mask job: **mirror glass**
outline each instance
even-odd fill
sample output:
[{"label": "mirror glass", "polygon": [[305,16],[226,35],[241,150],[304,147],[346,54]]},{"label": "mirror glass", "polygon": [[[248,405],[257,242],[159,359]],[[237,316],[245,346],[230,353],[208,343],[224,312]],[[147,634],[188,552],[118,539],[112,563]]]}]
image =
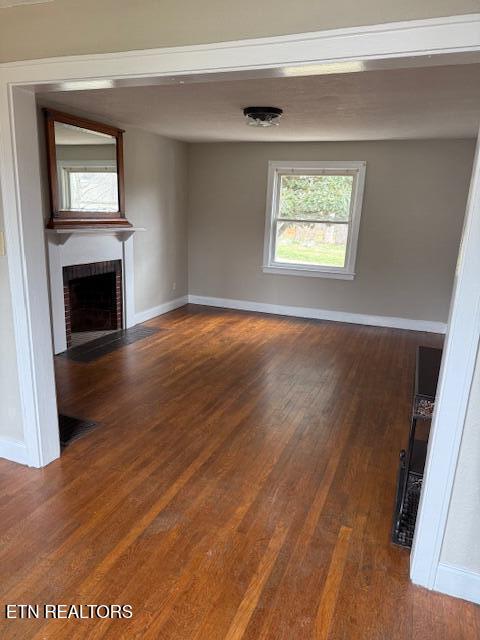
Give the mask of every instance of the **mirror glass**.
[{"label": "mirror glass", "polygon": [[65,211],[114,212],[119,212],[118,189],[118,180],[116,138],[106,134],[55,121],[55,142],[57,169],[59,202],[59,209]]}]

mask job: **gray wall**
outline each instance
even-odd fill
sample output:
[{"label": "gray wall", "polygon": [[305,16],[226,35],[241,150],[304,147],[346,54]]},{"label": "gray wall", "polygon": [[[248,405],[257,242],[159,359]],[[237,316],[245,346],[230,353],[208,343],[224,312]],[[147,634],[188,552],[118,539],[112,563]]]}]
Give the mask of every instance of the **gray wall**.
[{"label": "gray wall", "polygon": [[[447,141],[394,141],[338,143],[226,143],[189,145],[189,292],[193,294],[367,314],[446,322],[474,152],[474,140],[451,140]],[[367,160],[366,185],[357,256],[356,277],[354,281],[262,274],[267,168],[267,160]]]},{"label": "gray wall", "polygon": [[333,2],[305,0],[271,0],[234,2],[222,0],[135,0],[58,0],[50,3],[15,7],[1,10],[0,25],[0,62],[80,53],[105,52],[187,44],[204,43],[295,33],[334,28],[477,12],[479,8],[478,0],[366,0],[359,2],[348,0],[337,0]]},{"label": "gray wall", "polygon": [[480,425],[480,350],[477,357],[475,374],[470,394],[469,403],[462,439],[459,457],[441,557],[441,561],[480,574]]},{"label": "gray wall", "polygon": [[187,294],[187,211],[186,207],[187,177],[187,145],[179,142],[136,129],[128,128],[125,134],[125,187],[127,216],[134,226],[145,227],[147,232],[136,232],[134,240],[135,262],[135,304],[136,312],[144,311],[170,300]]},{"label": "gray wall", "polygon": [[116,144],[101,144],[99,145],[56,145],[56,153],[57,161],[66,160],[116,160]]}]

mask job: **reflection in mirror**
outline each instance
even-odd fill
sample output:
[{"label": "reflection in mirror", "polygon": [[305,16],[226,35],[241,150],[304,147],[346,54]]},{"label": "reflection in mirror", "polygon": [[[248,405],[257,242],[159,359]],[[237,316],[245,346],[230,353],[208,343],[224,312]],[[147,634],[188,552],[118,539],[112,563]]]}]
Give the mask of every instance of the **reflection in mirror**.
[{"label": "reflection in mirror", "polygon": [[117,156],[116,140],[114,136],[56,121],[54,125],[59,201],[60,209],[64,211],[107,212],[119,212]]}]

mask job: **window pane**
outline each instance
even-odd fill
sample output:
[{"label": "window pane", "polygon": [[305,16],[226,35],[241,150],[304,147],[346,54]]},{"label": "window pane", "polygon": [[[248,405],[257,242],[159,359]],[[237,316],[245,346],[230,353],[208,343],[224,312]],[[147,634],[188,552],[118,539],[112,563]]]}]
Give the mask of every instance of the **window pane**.
[{"label": "window pane", "polygon": [[344,267],[348,232],[348,224],[309,223],[303,222],[286,222],[278,221],[275,254],[275,262],[323,266]]},{"label": "window pane", "polygon": [[342,175],[283,175],[281,178],[279,212],[279,217],[293,219],[307,219],[348,221],[353,184],[353,177]]},{"label": "window pane", "polygon": [[75,211],[105,211],[114,212],[118,211],[117,174],[113,172],[79,171],[69,171],[70,191],[70,208]]}]

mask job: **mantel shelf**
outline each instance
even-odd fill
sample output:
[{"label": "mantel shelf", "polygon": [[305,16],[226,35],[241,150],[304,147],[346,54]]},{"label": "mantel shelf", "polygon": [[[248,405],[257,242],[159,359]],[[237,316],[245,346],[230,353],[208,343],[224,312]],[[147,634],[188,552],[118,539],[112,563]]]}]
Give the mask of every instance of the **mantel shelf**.
[{"label": "mantel shelf", "polygon": [[122,241],[126,240],[136,232],[146,231],[146,229],[142,227],[119,227],[111,226],[109,227],[87,227],[46,229],[45,233],[55,239],[56,243],[63,244],[73,235],[83,234],[84,235],[116,235],[118,239]]}]

